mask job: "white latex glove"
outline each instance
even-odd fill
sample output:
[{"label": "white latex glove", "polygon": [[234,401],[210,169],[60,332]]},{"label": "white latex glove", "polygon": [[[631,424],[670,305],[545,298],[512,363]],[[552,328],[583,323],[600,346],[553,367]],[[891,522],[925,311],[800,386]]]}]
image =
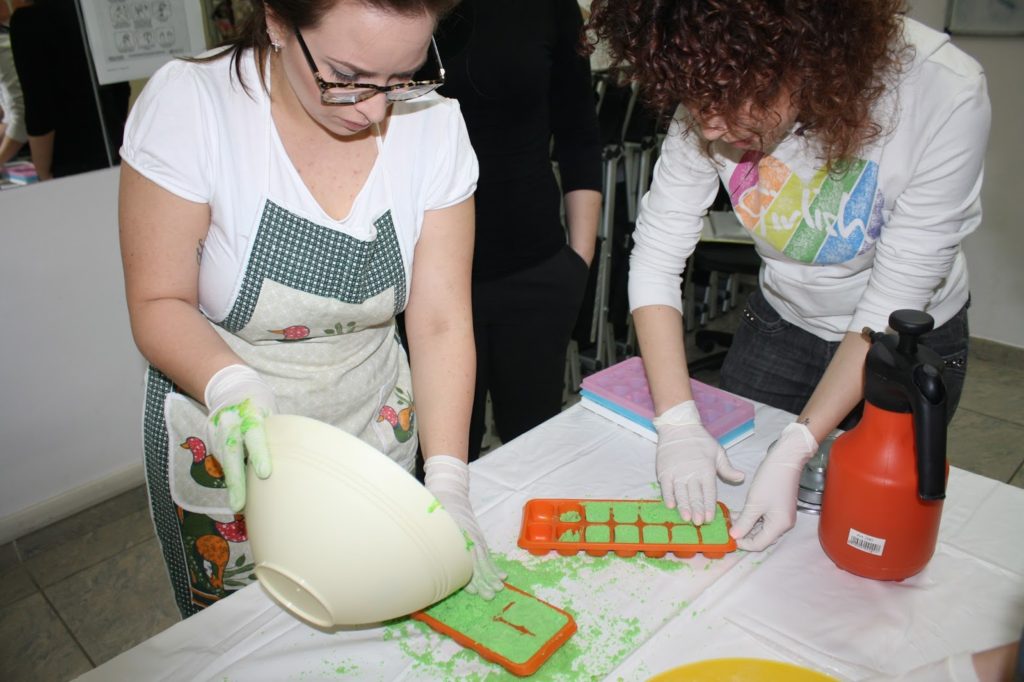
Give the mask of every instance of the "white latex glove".
[{"label": "white latex glove", "polygon": [[731,483],[740,483],[744,478],[744,474],[732,466],[723,448],[713,436],[702,426],[695,402],[691,400],[674,406],[653,420],[658,436],[656,455],[656,473],[665,505],[670,508],[678,507],[682,519],[698,525],[713,521],[716,513],[717,491],[716,475]]},{"label": "white latex glove", "polygon": [[[796,505],[799,482],[804,465],[817,450],[818,443],[807,427],[798,423],[791,423],[785,427],[780,436],[769,448],[765,458],[757,469],[742,512],[730,530],[731,536],[736,539],[738,548],[749,551],[761,551],[776,541],[796,523]],[[758,531],[751,532],[759,520],[763,523]]]},{"label": "white latex glove", "polygon": [[919,667],[897,676],[882,676],[868,678],[862,682],[981,682],[974,667],[971,652],[965,652]]},{"label": "white latex glove", "polygon": [[468,497],[469,481],[469,471],[466,463],[450,455],[434,455],[424,459],[425,485],[457,523],[467,537],[473,554],[474,564],[473,576],[465,589],[472,594],[477,594],[485,600],[490,600],[504,587],[503,580],[508,576],[498,568],[491,556],[482,531],[477,521]]},{"label": "white latex glove", "polygon": [[255,370],[245,365],[235,364],[222,368],[209,381],[204,391],[205,401],[209,411],[208,436],[212,451],[220,460],[229,497],[229,504],[233,512],[239,512],[245,507],[245,453],[258,478],[266,479],[271,473],[271,463],[264,427],[264,419],[277,411],[273,391]]}]

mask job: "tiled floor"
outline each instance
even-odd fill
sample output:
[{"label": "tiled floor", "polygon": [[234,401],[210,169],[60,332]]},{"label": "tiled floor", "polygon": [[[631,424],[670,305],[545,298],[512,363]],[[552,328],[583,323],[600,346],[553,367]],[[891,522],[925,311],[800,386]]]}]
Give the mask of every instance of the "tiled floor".
[{"label": "tiled floor", "polygon": [[[140,487],[0,548],[0,679],[9,682],[24,680],[55,682],[71,679],[173,624],[178,618],[148,514],[145,491]],[[1024,488],[1024,412],[1020,409],[1024,372],[1023,351],[981,342],[973,343],[965,392],[949,434],[949,454],[953,465]],[[712,321],[711,327],[727,327],[734,323],[735,312]],[[696,377],[712,384],[718,379],[712,371]],[[687,349],[692,359],[700,354],[696,349]]]}]

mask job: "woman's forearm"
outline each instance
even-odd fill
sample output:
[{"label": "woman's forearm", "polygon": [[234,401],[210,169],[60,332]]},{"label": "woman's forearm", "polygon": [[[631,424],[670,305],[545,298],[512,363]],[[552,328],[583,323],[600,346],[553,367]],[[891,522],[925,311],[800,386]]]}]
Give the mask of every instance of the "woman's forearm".
[{"label": "woman's forearm", "polygon": [[189,395],[202,402],[206,385],[212,375],[225,366],[241,362],[200,311],[198,305],[199,262],[203,240],[209,231],[210,207],[177,197],[143,176],[128,164],[122,163],[119,198],[119,214],[121,253],[125,276],[125,292],[133,335],[142,354]]},{"label": "woman's forearm", "polygon": [[17,154],[23,148],[24,143],[2,134],[0,134],[0,164],[5,164]]},{"label": "woman's forearm", "polygon": [[635,309],[632,314],[644,363],[646,368],[657,368],[657,371],[648,372],[647,376],[657,415],[678,404],[693,399],[686,362],[683,332],[682,317],[676,309],[663,305],[649,305]]},{"label": "woman's forearm", "polygon": [[844,337],[826,370],[800,415],[799,420],[804,421],[816,439],[821,442],[863,398],[864,374],[864,362],[871,343],[860,334],[848,332]]},{"label": "woman's forearm", "polygon": [[441,454],[451,455],[465,461],[468,455],[469,426],[475,390],[476,362],[471,299],[471,270],[474,230],[474,202],[469,199],[459,204],[443,209],[427,212],[415,253],[415,266],[405,318],[409,347],[414,397],[421,448],[425,457]]},{"label": "woman's forearm", "polygon": [[593,261],[597,233],[601,212],[601,193],[594,190],[574,190],[565,194],[565,205],[566,219],[569,235],[569,246],[589,264]]},{"label": "woman's forearm", "polygon": [[422,450],[426,458],[435,454],[448,454],[463,460],[467,459],[469,426],[474,394],[476,365],[474,338],[471,321],[467,315],[466,320],[439,327],[432,325],[421,329],[407,320],[415,406]]},{"label": "woman's forearm", "polygon": [[204,401],[204,390],[211,376],[226,365],[243,363],[211,326],[210,322],[192,304],[176,299],[157,299],[149,301],[129,303],[132,331],[136,344],[145,358],[164,373],[180,388],[201,403]]},{"label": "woman's forearm", "polygon": [[44,135],[38,136],[29,136],[29,143],[32,162],[35,168],[39,181],[53,179],[52,169],[53,153],[55,132],[51,132]]}]

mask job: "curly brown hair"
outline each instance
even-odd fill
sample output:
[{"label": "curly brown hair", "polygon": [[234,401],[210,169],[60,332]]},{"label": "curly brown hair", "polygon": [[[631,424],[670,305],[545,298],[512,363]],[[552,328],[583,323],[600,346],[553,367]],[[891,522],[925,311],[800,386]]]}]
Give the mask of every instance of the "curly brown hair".
[{"label": "curly brown hair", "polygon": [[646,103],[658,112],[669,113],[681,103],[696,121],[716,116],[735,126],[748,115],[773,115],[773,107],[788,90],[802,131],[814,137],[829,168],[854,157],[857,152],[884,132],[884,123],[872,119],[873,107],[898,74],[907,48],[902,36],[903,0],[594,0],[587,28],[591,49],[598,40],[606,47],[615,65],[624,67],[638,83]]}]

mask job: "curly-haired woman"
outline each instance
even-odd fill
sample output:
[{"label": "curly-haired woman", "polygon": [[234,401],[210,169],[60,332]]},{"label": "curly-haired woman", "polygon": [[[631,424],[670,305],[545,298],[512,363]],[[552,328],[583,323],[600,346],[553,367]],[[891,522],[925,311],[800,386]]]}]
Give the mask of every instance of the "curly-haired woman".
[{"label": "curly-haired woman", "polygon": [[794,413],[800,417],[784,429],[755,474],[743,511],[731,531],[743,549],[762,551],[795,523],[795,497],[802,466],[834,427],[851,425],[863,396],[863,363],[869,344],[860,334],[862,328],[885,329],[890,312],[904,307],[928,311],[937,327],[921,339],[946,359],[949,418],[957,405],[964,377],[967,349],[968,278],[960,242],[981,223],[980,190],[991,110],[981,66],[939,34],[903,16],[900,0],[665,0],[595,0],[589,27],[618,63],[629,64],[650,105],[665,112],[677,107],[648,195],[642,200],[631,261],[629,296],[658,416],[657,476],[667,503],[698,524],[712,517],[717,475],[734,484],[744,478],[700,423],[689,386],[680,318],[679,276],[700,237],[703,214],[724,182],[739,220],[747,227],[762,258],[759,290],[752,293],[721,374],[721,387]]}]

